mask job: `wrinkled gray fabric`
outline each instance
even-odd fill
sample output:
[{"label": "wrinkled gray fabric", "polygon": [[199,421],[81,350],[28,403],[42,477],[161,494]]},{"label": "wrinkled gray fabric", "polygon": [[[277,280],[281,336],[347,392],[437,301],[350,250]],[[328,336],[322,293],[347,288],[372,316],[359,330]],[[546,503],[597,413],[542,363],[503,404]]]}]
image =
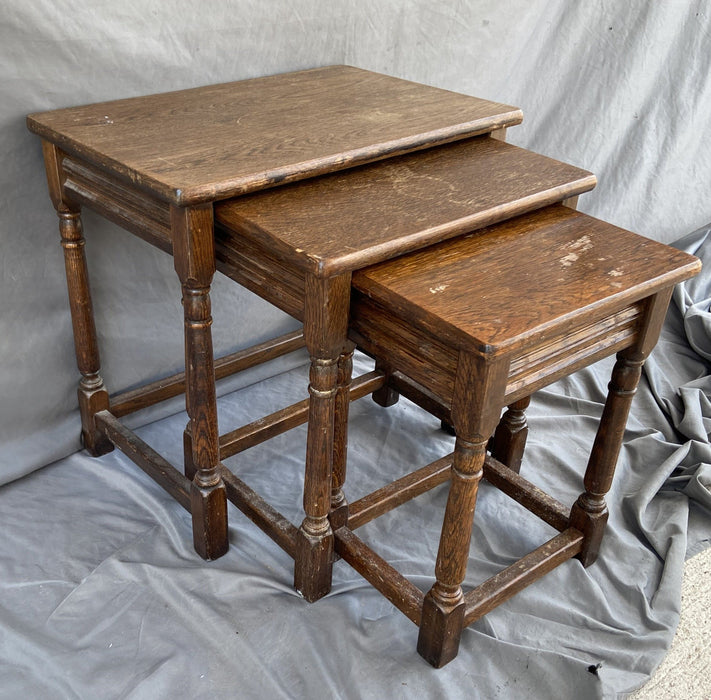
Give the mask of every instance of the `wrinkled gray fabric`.
[{"label": "wrinkled gray fabric", "polygon": [[[703,0],[683,2],[571,3],[564,0],[500,0],[266,1],[127,0],[120,3],[0,0],[0,282],[0,484],[0,654],[0,698],[411,698],[612,698],[643,683],[662,658],[677,624],[683,559],[710,544],[709,274],[708,227],[679,245],[706,258],[704,272],[675,293],[675,304],[636,398],[609,503],[610,523],[599,561],[587,570],[571,560],[464,632],[458,660],[436,672],[415,655],[416,628],[344,563],[336,563],[333,593],[311,606],[293,593],[290,559],[241,515],[231,508],[231,551],[219,561],[205,564],[192,552],[189,516],[120,453],[93,460],[77,449],[76,372],[56,220],[48,200],[38,140],[23,125],[29,112],[343,62],[522,107],[526,121],[508,132],[510,141],[596,172],[600,185],[580,201],[581,210],[668,242],[711,220],[708,198],[711,164],[710,12]],[[104,377],[114,392],[181,369],[183,349],[178,285],[169,258],[88,211],[84,218]],[[529,412],[531,431],[523,474],[569,503],[577,495],[612,364],[606,360],[537,395]],[[404,401],[385,411],[366,399],[353,405],[348,496],[352,499],[452,449],[431,417]],[[440,488],[364,527],[362,536],[425,591],[430,586],[445,492]],[[479,501],[467,584],[472,586],[541,543],[552,531],[486,485]],[[220,385],[220,420],[223,431],[304,396],[304,355],[296,355]],[[227,462],[294,522],[299,520],[305,433],[301,428]],[[293,328],[293,322],[218,275],[214,287],[215,345],[220,354]],[[147,441],[177,465],[181,460],[181,398],[130,418]]]},{"label": "wrinkled gray fabric", "polygon": [[668,483],[685,492],[693,500],[711,509],[711,446],[708,441],[711,428],[711,377],[709,371],[711,355],[711,225],[700,228],[674,245],[700,257],[705,264],[700,274],[675,289],[672,304],[657,348],[644,368],[653,394],[663,414],[674,428],[679,442],[684,443],[677,468]]}]

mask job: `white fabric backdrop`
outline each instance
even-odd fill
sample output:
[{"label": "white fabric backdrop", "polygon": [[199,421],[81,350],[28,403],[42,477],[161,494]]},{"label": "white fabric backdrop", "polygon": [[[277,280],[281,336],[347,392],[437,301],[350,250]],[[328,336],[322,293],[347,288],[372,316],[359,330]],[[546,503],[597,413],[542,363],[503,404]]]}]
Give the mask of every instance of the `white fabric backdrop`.
[{"label": "white fabric backdrop", "polygon": [[[711,142],[708,138],[711,109],[711,9],[703,0],[569,2],[565,0],[359,0],[233,0],[207,3],[196,0],[73,0],[0,0],[0,212],[2,328],[0,347],[0,484],[78,449],[78,421],[74,391],[76,377],[56,221],[47,196],[38,139],[25,130],[24,117],[29,112],[341,62],[520,106],[524,111],[524,124],[510,131],[510,141],[596,172],[600,185],[580,203],[581,210],[667,242],[711,220],[708,185],[711,180]],[[165,256],[88,212],[85,221],[105,380],[113,392],[178,369],[182,361],[179,292],[171,261]],[[288,327],[290,323],[245,292],[219,280],[215,294],[216,346],[222,352]]]}]

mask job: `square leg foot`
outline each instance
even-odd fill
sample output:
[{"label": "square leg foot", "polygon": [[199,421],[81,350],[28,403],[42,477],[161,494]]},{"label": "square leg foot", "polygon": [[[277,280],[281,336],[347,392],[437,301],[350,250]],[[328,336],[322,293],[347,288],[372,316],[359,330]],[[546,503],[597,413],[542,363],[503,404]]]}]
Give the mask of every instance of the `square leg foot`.
[{"label": "square leg foot", "polygon": [[83,446],[94,458],[111,452],[114,448],[113,443],[95,427],[94,415],[100,411],[109,409],[109,399],[108,392],[103,388],[92,390],[80,388],[78,392],[78,397],[82,423],[81,441]]},{"label": "square leg foot", "polygon": [[441,668],[455,658],[458,653],[464,618],[464,605],[463,601],[453,607],[446,608],[434,599],[430,591],[425,597],[423,604],[422,615],[417,646],[418,653],[429,663],[436,668]]},{"label": "square leg foot", "polygon": [[609,514],[606,508],[598,512],[590,512],[582,506],[579,499],[573,506],[571,510],[570,525],[583,533],[584,539],[581,550],[577,557],[585,567],[592,565],[597,559]]},{"label": "square leg foot", "polygon": [[112,442],[97,430],[90,431],[82,430],[81,437],[81,441],[82,445],[92,457],[98,457],[110,453],[115,448]]},{"label": "square leg foot", "polygon": [[225,554],[229,549],[226,488],[221,481],[214,486],[207,488],[200,487],[193,483],[191,487],[191,506],[193,530],[193,539],[196,552],[205,560],[214,560]]},{"label": "square leg foot", "polygon": [[314,602],[329,593],[331,589],[332,570],[334,557],[334,542],[331,528],[324,536],[312,536],[305,532],[303,526],[299,531],[295,562],[294,588],[309,602]]}]

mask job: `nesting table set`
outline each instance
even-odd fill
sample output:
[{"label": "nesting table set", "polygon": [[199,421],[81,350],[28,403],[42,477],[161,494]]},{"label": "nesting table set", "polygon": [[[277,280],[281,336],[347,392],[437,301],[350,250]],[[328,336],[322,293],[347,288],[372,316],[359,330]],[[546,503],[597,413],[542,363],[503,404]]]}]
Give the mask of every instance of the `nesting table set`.
[{"label": "nesting table set", "polygon": [[[463,628],[564,561],[576,556],[586,567],[596,559],[607,517],[605,495],[610,487],[629,408],[645,360],[657,340],[673,286],[700,270],[698,259],[577,212],[573,200],[596,184],[590,173],[505,143],[505,130],[523,119],[515,108],[345,66],[331,67],[30,115],[27,126],[41,137],[50,195],[59,216],[80,379],[79,394],[84,446],[96,457],[117,446],[192,514],[195,550],[210,560],[227,552],[227,500],[236,505],[294,559],[296,587],[309,602],[329,593],[333,561],[340,555],[419,627],[418,652],[435,667],[455,658]],[[182,287],[185,327],[185,373],[111,397],[101,378],[80,215],[85,205],[172,255]],[[519,475],[527,431],[525,411],[532,392],[600,358],[617,353],[606,403],[577,501],[569,508]],[[346,497],[347,425],[349,402],[370,393],[381,406],[393,405],[401,394],[423,406],[457,434],[454,452],[350,504]],[[471,591],[463,591],[478,484],[483,477],[559,531],[555,537]],[[450,482],[432,588],[425,594],[354,534],[359,526],[445,481]],[[224,434],[218,433],[215,380],[305,346],[311,358],[307,399]],[[294,525],[221,463],[225,458],[308,421],[302,523]],[[210,286],[216,269],[304,323],[303,330],[216,361],[211,342]],[[177,470],[120,422],[123,416],[185,391],[188,416],[183,471]],[[352,380],[352,358],[356,347],[375,358],[375,370]]]}]

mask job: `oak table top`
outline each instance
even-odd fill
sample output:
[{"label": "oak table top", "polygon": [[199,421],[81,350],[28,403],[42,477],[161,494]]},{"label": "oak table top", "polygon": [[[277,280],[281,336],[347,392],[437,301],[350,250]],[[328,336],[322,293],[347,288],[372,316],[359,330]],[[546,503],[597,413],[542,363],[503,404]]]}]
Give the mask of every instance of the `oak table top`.
[{"label": "oak table top", "polygon": [[[531,335],[538,339],[545,337],[548,329],[565,324],[574,327],[592,316],[599,317],[693,276],[700,270],[700,260],[688,254],[564,206],[557,205],[540,210],[415,253],[359,271],[353,277],[353,286],[360,292],[422,324],[440,338],[445,338],[456,345],[473,345],[487,353],[509,352],[530,340]],[[474,260],[477,274],[472,274]]]},{"label": "oak table top", "polygon": [[250,240],[279,256],[289,265],[319,277],[326,277],[359,269],[517,215],[592,190],[597,179],[589,172],[487,136],[479,136],[470,139],[265,191],[217,204],[215,208],[218,241],[224,239]]},{"label": "oak table top", "polygon": [[64,151],[121,178],[162,200],[181,206],[210,202],[479,134],[520,123],[522,111],[509,106],[347,66],[326,67],[197,88],[69,108],[28,115],[28,128]]}]

